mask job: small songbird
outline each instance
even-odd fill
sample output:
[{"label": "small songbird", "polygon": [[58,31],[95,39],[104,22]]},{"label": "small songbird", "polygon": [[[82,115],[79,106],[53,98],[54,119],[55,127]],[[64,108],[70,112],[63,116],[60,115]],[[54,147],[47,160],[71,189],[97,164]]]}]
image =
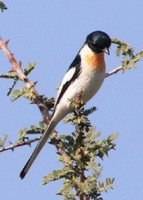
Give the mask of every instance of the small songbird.
[{"label": "small songbird", "polygon": [[33,163],[43,147],[57,124],[69,113],[74,110],[70,100],[74,99],[77,95],[77,94],[81,93],[81,97],[84,102],[89,101],[97,92],[101,86],[104,80],[105,76],[105,68],[104,53],[109,54],[109,48],[111,44],[111,40],[109,36],[105,32],[99,31],[95,31],[88,35],[84,44],[71,64],[63,79],[59,88],[57,96],[55,102],[54,109],[52,117],[48,126],[37,145],[34,151],[31,156],[22,170],[20,174],[21,179],[23,179],[27,173]]}]

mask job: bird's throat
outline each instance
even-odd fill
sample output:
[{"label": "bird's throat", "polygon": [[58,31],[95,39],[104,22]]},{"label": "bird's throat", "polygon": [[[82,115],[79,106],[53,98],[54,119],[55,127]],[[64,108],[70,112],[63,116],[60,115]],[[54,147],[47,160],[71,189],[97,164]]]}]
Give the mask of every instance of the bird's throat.
[{"label": "bird's throat", "polygon": [[101,71],[105,70],[105,64],[104,57],[104,53],[97,54],[92,52],[92,53],[85,55],[84,59],[86,60],[84,61],[87,66],[88,67],[93,69],[94,70]]}]

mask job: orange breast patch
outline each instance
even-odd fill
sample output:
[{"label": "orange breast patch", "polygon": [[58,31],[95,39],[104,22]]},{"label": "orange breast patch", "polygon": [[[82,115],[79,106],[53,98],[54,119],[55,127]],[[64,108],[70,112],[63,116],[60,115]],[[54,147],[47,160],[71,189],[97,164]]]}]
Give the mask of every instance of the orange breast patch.
[{"label": "orange breast patch", "polygon": [[101,70],[105,69],[104,54],[87,54],[85,57],[85,63],[86,63],[88,67],[90,67],[99,71],[103,71]]}]

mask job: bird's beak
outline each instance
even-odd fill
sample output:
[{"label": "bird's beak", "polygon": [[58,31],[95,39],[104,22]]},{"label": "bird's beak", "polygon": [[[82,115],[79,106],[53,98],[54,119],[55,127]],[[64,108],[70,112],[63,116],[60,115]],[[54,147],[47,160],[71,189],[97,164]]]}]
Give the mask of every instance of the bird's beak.
[{"label": "bird's beak", "polygon": [[110,55],[110,53],[109,48],[104,48],[103,51],[104,52],[109,55]]}]

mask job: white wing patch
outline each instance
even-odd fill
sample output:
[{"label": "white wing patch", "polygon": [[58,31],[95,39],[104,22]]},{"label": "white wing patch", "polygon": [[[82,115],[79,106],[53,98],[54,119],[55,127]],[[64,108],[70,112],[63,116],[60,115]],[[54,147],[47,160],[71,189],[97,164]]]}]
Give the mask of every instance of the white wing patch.
[{"label": "white wing patch", "polygon": [[63,88],[63,84],[64,86],[66,82],[70,80],[71,80],[71,79],[73,76],[76,70],[75,67],[73,67],[69,69],[65,75],[59,87],[57,95],[55,102],[55,106],[57,102],[57,100]]}]

